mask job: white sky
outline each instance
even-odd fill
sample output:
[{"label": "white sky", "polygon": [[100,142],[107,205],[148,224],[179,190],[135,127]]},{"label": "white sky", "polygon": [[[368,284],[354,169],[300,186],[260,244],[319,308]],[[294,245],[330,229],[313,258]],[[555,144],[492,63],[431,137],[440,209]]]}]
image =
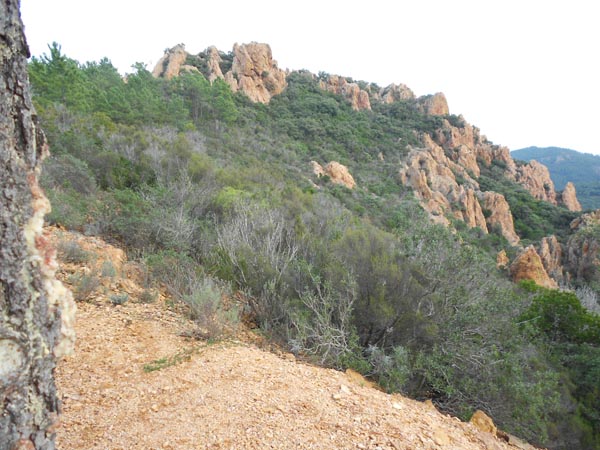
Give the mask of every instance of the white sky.
[{"label": "white sky", "polygon": [[515,149],[531,145],[564,147],[600,155],[599,94],[600,71],[599,64],[600,28],[595,0],[399,0],[393,1],[373,0],[361,2],[331,0],[269,1],[252,0],[170,1],[140,0],[21,0],[21,10],[32,55],[48,53],[47,44],[57,41],[66,55],[81,62],[96,61],[105,56],[124,74],[134,62],[145,62],[151,70],[166,48],[185,42],[188,53],[196,53],[213,44],[223,51],[230,51],[235,43],[268,42],[281,68],[307,69],[314,73],[321,71],[376,83],[382,86],[395,82],[407,84],[418,96],[442,91],[448,99],[451,113],[461,114],[492,141]]}]

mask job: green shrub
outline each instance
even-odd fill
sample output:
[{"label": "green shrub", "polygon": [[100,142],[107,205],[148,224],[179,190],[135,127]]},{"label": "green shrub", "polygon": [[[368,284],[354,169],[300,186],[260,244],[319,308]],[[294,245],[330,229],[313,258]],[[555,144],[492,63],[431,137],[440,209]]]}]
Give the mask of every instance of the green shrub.
[{"label": "green shrub", "polygon": [[158,296],[158,292],[156,290],[152,289],[144,289],[140,295],[139,298],[140,303],[146,303],[144,304],[153,303],[157,300]]},{"label": "green shrub", "polygon": [[57,245],[57,254],[59,258],[63,261],[70,263],[81,264],[87,263],[91,260],[93,255],[89,252],[83,249],[80,245],[76,240],[68,240],[60,239]]},{"label": "green shrub", "polygon": [[128,301],[130,296],[126,293],[122,293],[120,294],[114,294],[109,296],[109,299],[112,304],[116,306],[117,305],[122,305]]},{"label": "green shrub", "polygon": [[238,325],[240,320],[240,314],[237,306],[232,303],[226,307],[223,300],[225,296],[231,296],[227,288],[222,284],[218,283],[213,279],[204,277],[196,286],[192,293],[183,297],[183,301],[189,308],[191,319],[196,322],[198,329],[195,334],[206,339],[212,339],[221,338],[227,333],[234,332]]},{"label": "green shrub", "polygon": [[114,265],[111,260],[105,260],[107,261],[103,261],[101,269],[101,276],[103,277],[107,277],[112,278],[116,277],[117,273],[116,269]]},{"label": "green shrub", "polygon": [[89,298],[96,290],[101,285],[101,281],[96,270],[86,274],[77,275],[73,276],[70,280],[74,287],[73,294],[75,301],[84,301],[89,299]]}]

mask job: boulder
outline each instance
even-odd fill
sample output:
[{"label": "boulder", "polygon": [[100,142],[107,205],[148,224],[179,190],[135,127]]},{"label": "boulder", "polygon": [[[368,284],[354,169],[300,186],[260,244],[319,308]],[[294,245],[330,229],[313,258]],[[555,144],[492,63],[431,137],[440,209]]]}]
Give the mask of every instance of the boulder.
[{"label": "boulder", "polygon": [[332,161],[326,165],[324,169],[326,173],[331,179],[332,183],[340,184],[345,186],[349,189],[353,189],[356,185],[355,181],[349,171],[347,167],[335,161]]},{"label": "boulder", "polygon": [[471,418],[469,422],[473,425],[479,430],[484,432],[489,433],[495,436],[497,433],[497,428],[491,418],[481,410],[477,410]]},{"label": "boulder", "polygon": [[335,161],[331,161],[324,167],[315,161],[311,161],[310,163],[312,167],[313,174],[320,178],[321,177],[327,175],[333,183],[343,185],[352,190],[356,184],[347,167]]},{"label": "boulder", "polygon": [[556,281],[550,278],[544,267],[543,263],[539,255],[533,246],[529,246],[520,253],[510,266],[510,273],[514,282],[518,282],[522,280],[529,280],[533,281],[540,286],[554,289],[558,287]]}]

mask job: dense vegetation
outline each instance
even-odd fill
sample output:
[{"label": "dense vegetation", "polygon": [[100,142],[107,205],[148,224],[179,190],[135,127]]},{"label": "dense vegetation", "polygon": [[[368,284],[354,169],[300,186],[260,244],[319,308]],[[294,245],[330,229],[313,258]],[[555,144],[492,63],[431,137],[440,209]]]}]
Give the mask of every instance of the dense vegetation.
[{"label": "dense vegetation", "polygon": [[513,158],[526,161],[535,160],[547,166],[557,190],[562,190],[567,182],[571,181],[575,185],[578,198],[584,209],[600,209],[600,156],[583,153],[568,149],[555,147],[540,148],[536,147],[528,147],[522,149],[511,151]]},{"label": "dense vegetation", "polygon": [[[336,368],[351,367],[377,379],[383,387],[421,399],[430,398],[442,409],[468,419],[475,409],[486,410],[503,429],[554,448],[600,448],[598,424],[598,317],[581,309],[578,299],[569,293],[564,307],[552,307],[555,294],[514,286],[495,265],[495,251],[507,244],[501,239],[459,226],[457,232],[431,224],[412,196],[396,179],[397,168],[409,145],[419,145],[418,132],[431,132],[440,126],[440,119],[420,114],[410,101],[375,106],[373,111],[354,112],[342,98],[319,89],[310,73],[293,73],[288,88],[268,105],[254,104],[218,80],[211,85],[200,74],[187,74],[169,81],[154,78],[141,64],[124,81],[108,60],[83,65],[65,56],[55,44],[49,54],[31,60],[30,71],[36,105],[54,155],[46,162],[43,183],[54,206],[48,222],[119,241],[134,256],[146,261],[154,281],[163,283],[200,323],[207,312],[219,311],[221,320],[230,319],[220,304],[222,292],[237,292],[263,332],[305,358]],[[561,227],[568,219],[559,208],[541,206],[491,170],[480,179],[492,187],[515,189],[512,205],[520,202],[525,212],[518,218],[531,239]],[[337,161],[349,166],[360,187],[351,191],[324,178],[311,180],[309,161]],[[572,329],[572,319],[586,329]]]}]

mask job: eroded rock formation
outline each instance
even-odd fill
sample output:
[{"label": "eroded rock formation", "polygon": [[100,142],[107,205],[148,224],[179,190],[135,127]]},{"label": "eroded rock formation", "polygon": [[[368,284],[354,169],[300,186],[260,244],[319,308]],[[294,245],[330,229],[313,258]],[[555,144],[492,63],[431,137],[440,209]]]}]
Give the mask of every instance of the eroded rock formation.
[{"label": "eroded rock formation", "polygon": [[370,110],[371,108],[370,100],[368,92],[361,89],[357,83],[349,82],[343,77],[335,75],[329,75],[326,79],[320,80],[319,84],[322,89],[345,97],[349,102],[354,110]]},{"label": "eroded rock formation", "polygon": [[534,160],[533,160],[528,163],[517,167],[515,180],[531,193],[534,198],[548,202],[556,206],[557,204],[556,194],[553,181],[552,182],[548,168]]},{"label": "eroded rock formation", "polygon": [[544,267],[549,276],[558,282],[560,282],[564,279],[562,263],[563,253],[562,248],[556,236],[552,235],[552,236],[545,237],[541,240],[539,248],[539,255],[542,261]]},{"label": "eroded rock formation", "polygon": [[495,192],[488,191],[483,193],[483,209],[488,212],[486,222],[490,230],[498,229],[501,235],[505,237],[509,244],[514,246],[518,244],[520,240],[519,236],[516,233],[514,227],[513,218],[508,203],[503,195]]},{"label": "eroded rock formation", "polygon": [[285,72],[278,68],[276,61],[273,60],[271,47],[267,44],[252,42],[253,43],[241,45],[235,44],[233,49],[234,57],[231,72],[237,80],[237,85],[238,89],[245,93],[252,101],[263,103],[268,103],[272,96],[276,95],[282,92],[287,85]]},{"label": "eroded rock formation", "polygon": [[356,185],[355,181],[349,171],[347,167],[335,161],[331,161],[324,167],[315,161],[311,161],[313,172],[318,178],[326,175],[330,177],[331,181],[336,184],[340,184],[345,186],[350,189],[353,189]]},{"label": "eroded rock formation", "polygon": [[379,90],[379,92],[374,94],[378,100],[384,103],[388,104],[393,103],[398,101],[411,100],[415,100],[415,95],[411,89],[407,86],[403,84],[395,85],[397,84],[391,84],[386,87]]},{"label": "eroded rock formation", "polygon": [[[443,148],[436,144],[429,136],[425,135],[423,141],[426,147],[422,149],[413,149],[399,172],[399,178],[403,184],[411,187],[414,191],[417,198],[435,222],[448,225],[449,221],[446,215],[450,214],[456,218],[464,221],[471,227],[479,227],[487,233],[487,224],[475,192],[479,189],[478,183],[472,178],[464,167],[456,163],[446,156]],[[461,180],[462,184],[458,182],[457,177]]]},{"label": "eroded rock formation", "polygon": [[[286,72],[278,68],[277,63],[273,58],[271,49],[268,44],[252,42],[248,44],[234,45],[233,53],[227,55],[220,52],[212,46],[197,55],[190,55],[185,49],[184,45],[180,44],[166,51],[164,56],[159,61],[153,71],[154,77],[163,77],[169,79],[180,74],[182,70],[202,72],[211,83],[217,79],[222,79],[226,81],[234,92],[242,91],[254,102],[268,103],[273,96],[281,93],[286,86]],[[195,66],[185,64],[188,58],[194,61],[202,70]]]},{"label": "eroded rock formation", "polygon": [[600,278],[600,209],[591,213],[585,214],[571,222],[571,228],[574,233],[570,237],[567,242],[565,252],[565,266],[575,279],[579,281],[598,281]]},{"label": "eroded rock formation", "polygon": [[194,67],[185,65],[188,54],[185,50],[185,44],[179,44],[167,50],[158,62],[152,72],[154,77],[161,77],[169,79],[180,75],[181,71],[185,69],[194,71],[198,70]]},{"label": "eroded rock formation", "polygon": [[565,206],[568,210],[573,211],[581,211],[582,207],[578,200],[576,195],[576,191],[575,187],[572,182],[568,182],[560,195],[560,203]]},{"label": "eroded rock formation", "polygon": [[548,288],[557,288],[558,286],[556,282],[549,276],[545,269],[541,258],[533,246],[529,246],[517,256],[510,266],[510,273],[513,281],[518,282],[524,280],[529,280],[533,281],[540,286]]},{"label": "eroded rock formation", "polygon": [[435,116],[448,115],[449,113],[449,109],[447,101],[445,95],[442,93],[435,93],[437,94],[424,96],[417,99],[417,105],[419,110],[425,114],[430,115],[437,115]]}]

